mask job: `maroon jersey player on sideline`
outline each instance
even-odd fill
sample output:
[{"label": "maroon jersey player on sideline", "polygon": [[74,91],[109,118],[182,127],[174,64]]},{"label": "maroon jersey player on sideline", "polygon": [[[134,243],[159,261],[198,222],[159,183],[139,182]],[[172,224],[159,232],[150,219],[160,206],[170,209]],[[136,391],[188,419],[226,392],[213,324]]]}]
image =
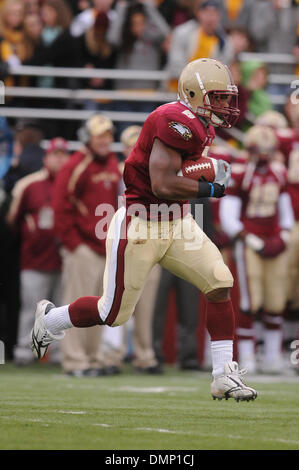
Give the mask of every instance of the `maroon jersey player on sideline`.
[{"label": "maroon jersey player on sideline", "polygon": [[254,339],[254,315],[262,312],[264,346],[261,366],[262,372],[281,373],[285,367],[281,356],[283,314],[286,301],[286,280],[288,276],[287,266],[289,233],[293,226],[294,219],[290,196],[286,191],[286,169],[283,163],[274,160],[278,143],[274,130],[265,126],[252,126],[245,136],[245,145],[249,154],[247,161],[232,164],[232,175],[226,198],[220,202],[220,220],[225,231],[234,241],[236,262],[240,292],[240,312],[237,324],[238,358],[241,367],[246,367],[248,372],[255,373],[257,368]]},{"label": "maroon jersey player on sideline", "polygon": [[292,202],[295,219],[295,223],[291,235],[289,246],[288,281],[288,291],[287,295],[288,299],[287,306],[284,318],[284,330],[286,346],[289,347],[293,340],[298,338],[299,330],[299,288],[298,284],[299,270],[299,104],[295,104],[291,109],[291,119],[293,127],[286,129],[278,129],[276,133],[279,143],[279,148],[285,156],[285,161],[288,169],[287,174],[288,182],[287,189]]},{"label": "maroon jersey player on sideline", "polygon": [[53,304],[45,300],[39,302],[36,311],[36,318],[31,337],[32,351],[41,358],[53,340],[62,338],[65,329],[73,327],[84,327],[102,324],[117,326],[127,321],[133,312],[151,268],[157,263],[196,286],[207,296],[207,327],[211,336],[211,349],[213,368],[212,396],[219,399],[232,397],[238,400],[251,400],[256,398],[257,392],[243,383],[238,364],[232,360],[235,322],[229,291],[233,283],[233,278],[218,249],[203,232],[187,210],[187,200],[202,197],[223,197],[230,176],[229,165],[219,159],[217,177],[214,183],[200,182],[177,175],[184,158],[206,152],[214,137],[213,126],[231,127],[239,115],[236,103],[238,92],[228,68],[220,62],[210,59],[199,59],[188,64],[181,73],[178,90],[178,101],[158,107],[147,119],[135,147],[125,164],[124,179],[127,188],[125,194],[125,206],[119,209],[113,218],[108,230],[106,245],[107,258],[104,280],[104,292],[102,297],[82,297],[71,304],[56,308]]}]

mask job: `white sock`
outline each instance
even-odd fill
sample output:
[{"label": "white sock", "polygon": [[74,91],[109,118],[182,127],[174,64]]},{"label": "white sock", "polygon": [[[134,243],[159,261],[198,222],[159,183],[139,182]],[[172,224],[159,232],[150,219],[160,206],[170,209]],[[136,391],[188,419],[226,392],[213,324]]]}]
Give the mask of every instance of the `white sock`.
[{"label": "white sock", "polygon": [[213,367],[212,374],[214,378],[223,375],[224,371],[224,367],[227,363],[232,361],[233,355],[233,340],[221,340],[219,341],[211,341],[211,347],[212,363]]},{"label": "white sock", "polygon": [[68,310],[69,305],[65,305],[65,306],[54,308],[49,311],[45,316],[45,325],[49,332],[55,335],[59,334],[63,330],[73,327],[73,325],[71,322]]},{"label": "white sock", "polygon": [[247,371],[251,373],[255,372],[256,366],[255,343],[253,339],[239,339],[238,342],[238,360],[240,368],[244,368],[248,370]]},{"label": "white sock", "polygon": [[274,330],[269,329],[265,329],[264,334],[264,358],[265,362],[270,363],[271,363],[281,356],[282,338],[282,332],[280,329]]},{"label": "white sock", "polygon": [[254,340],[250,339],[242,339],[238,340],[238,349],[239,361],[242,362],[242,359],[247,358],[253,358],[255,355],[255,347]]}]

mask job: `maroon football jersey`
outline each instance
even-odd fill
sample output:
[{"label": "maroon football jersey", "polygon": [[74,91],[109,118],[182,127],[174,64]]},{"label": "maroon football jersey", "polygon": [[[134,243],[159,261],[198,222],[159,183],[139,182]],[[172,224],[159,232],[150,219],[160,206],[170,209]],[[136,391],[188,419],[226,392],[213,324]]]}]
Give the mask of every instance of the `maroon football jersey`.
[{"label": "maroon football jersey", "polygon": [[134,204],[142,204],[146,209],[149,217],[149,210],[151,205],[158,205],[165,204],[170,207],[173,204],[177,204],[182,208],[188,201],[183,201],[165,200],[157,198],[152,192],[151,183],[149,172],[149,160],[155,137],[159,139],[166,145],[177,151],[181,155],[183,159],[193,155],[200,155],[206,146],[210,146],[215,136],[214,128],[210,125],[206,126],[190,109],[180,102],[172,102],[159,107],[149,115],[144,124],[137,142],[125,163],[124,174],[126,206],[128,207]]},{"label": "maroon football jersey", "polygon": [[299,222],[299,137],[293,129],[282,129],[277,131],[277,135],[280,145],[280,149],[284,154],[286,158],[286,163],[288,167],[288,180],[287,189],[290,195],[294,212],[295,219]]},{"label": "maroon football jersey", "polygon": [[236,163],[232,165],[232,173],[229,187],[226,192],[227,194],[239,196],[242,200],[241,220],[247,233],[252,233],[262,238],[266,238],[279,233],[280,229],[278,215],[278,201],[280,194],[286,190],[286,170],[283,164],[276,161],[265,166],[254,168],[251,163],[243,164]]}]

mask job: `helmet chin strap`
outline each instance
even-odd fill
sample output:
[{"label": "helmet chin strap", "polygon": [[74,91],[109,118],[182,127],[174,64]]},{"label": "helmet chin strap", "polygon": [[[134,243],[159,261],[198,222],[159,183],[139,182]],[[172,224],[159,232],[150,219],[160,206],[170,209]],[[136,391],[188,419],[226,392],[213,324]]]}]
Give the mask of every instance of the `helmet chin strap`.
[{"label": "helmet chin strap", "polygon": [[211,116],[213,124],[213,125],[217,125],[217,126],[222,124],[224,121],[214,113],[213,112]]}]

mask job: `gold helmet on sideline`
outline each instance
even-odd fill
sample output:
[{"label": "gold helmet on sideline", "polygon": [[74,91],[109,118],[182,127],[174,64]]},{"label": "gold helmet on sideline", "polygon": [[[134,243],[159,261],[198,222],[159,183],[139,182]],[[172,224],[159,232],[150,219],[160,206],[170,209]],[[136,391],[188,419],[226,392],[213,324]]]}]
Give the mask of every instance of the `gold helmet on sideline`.
[{"label": "gold helmet on sideline", "polygon": [[246,149],[250,152],[254,152],[258,156],[273,156],[278,146],[278,140],[276,136],[275,131],[270,127],[258,125],[254,125],[249,129],[245,135],[244,141],[244,145]]},{"label": "gold helmet on sideline", "polygon": [[[196,114],[207,119],[215,126],[230,128],[237,120],[240,114],[237,104],[238,89],[234,82],[228,67],[219,61],[207,58],[202,58],[191,62],[185,66],[180,76],[178,86],[178,93],[179,99],[189,107]],[[228,107],[224,107],[211,104],[211,99],[212,95],[221,97],[230,96],[231,101]]]},{"label": "gold helmet on sideline", "polygon": [[109,118],[102,114],[95,114],[88,118],[83,125],[78,131],[78,137],[81,142],[85,144],[89,142],[91,136],[99,136],[108,131],[114,132],[114,127],[112,122]]},{"label": "gold helmet on sideline", "polygon": [[134,146],[137,141],[139,136],[142,129],[142,127],[137,125],[133,125],[128,127],[121,133],[120,140],[122,144],[128,147]]},{"label": "gold helmet on sideline", "polygon": [[281,113],[275,110],[270,110],[265,112],[258,116],[255,122],[256,126],[257,125],[267,126],[276,129],[284,129],[288,127],[288,123],[286,117]]}]

